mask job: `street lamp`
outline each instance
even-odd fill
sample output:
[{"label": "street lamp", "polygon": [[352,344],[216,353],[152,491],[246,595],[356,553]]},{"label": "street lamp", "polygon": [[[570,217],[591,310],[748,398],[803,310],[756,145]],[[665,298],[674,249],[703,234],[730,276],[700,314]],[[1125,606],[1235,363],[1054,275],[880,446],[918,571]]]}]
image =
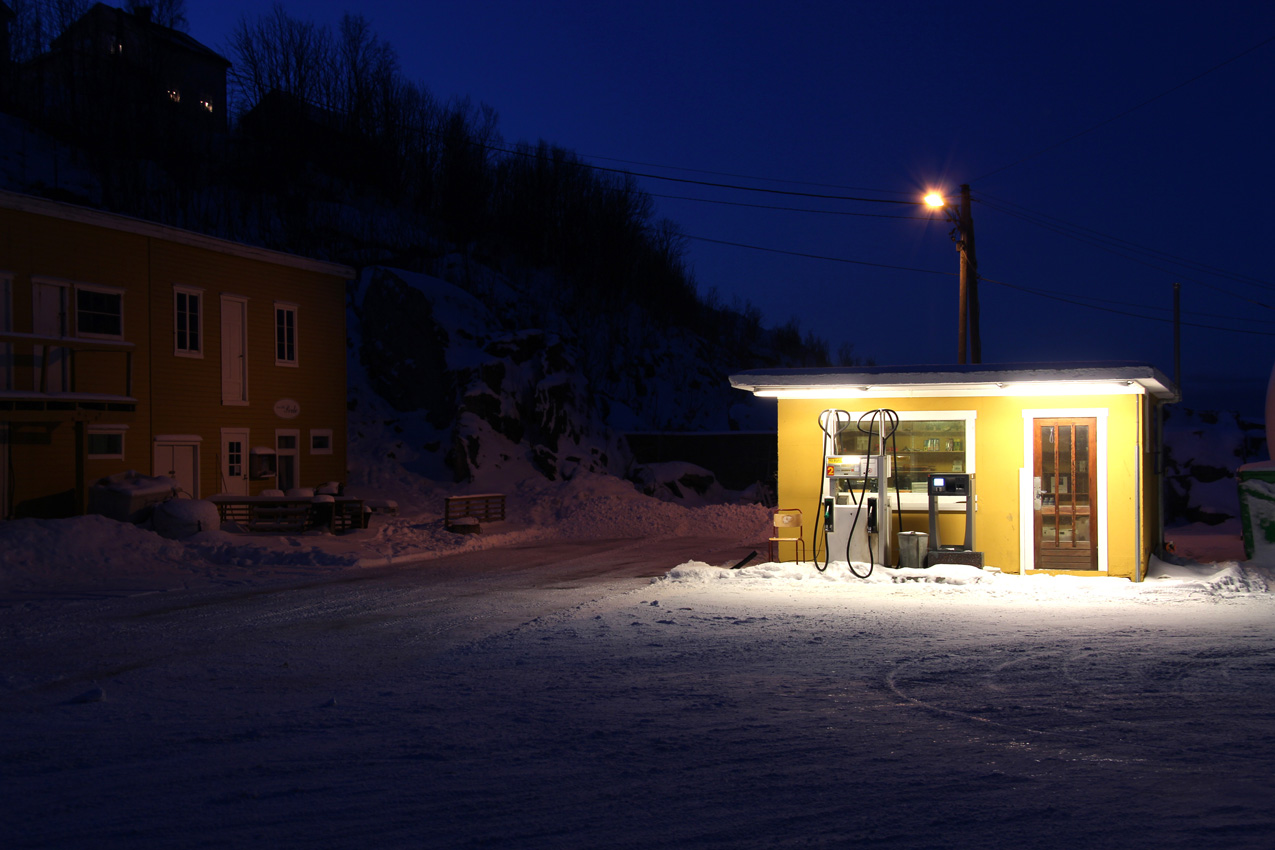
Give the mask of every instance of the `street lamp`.
[{"label": "street lamp", "polygon": [[940,192],[932,191],[924,195],[924,203],[932,209],[942,211],[949,222],[955,226],[951,234],[960,255],[959,299],[958,364],[967,363],[967,330],[968,334],[968,362],[981,364],[981,341],[979,329],[979,313],[977,287],[977,263],[974,244],[974,232],[970,207],[970,190],[967,183],[960,186],[960,202],[956,207],[948,203]]}]

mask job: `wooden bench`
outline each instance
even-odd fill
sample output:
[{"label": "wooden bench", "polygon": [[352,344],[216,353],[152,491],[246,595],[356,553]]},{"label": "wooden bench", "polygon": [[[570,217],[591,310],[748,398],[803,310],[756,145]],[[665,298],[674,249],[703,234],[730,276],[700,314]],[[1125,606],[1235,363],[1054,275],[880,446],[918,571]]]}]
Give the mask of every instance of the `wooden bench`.
[{"label": "wooden bench", "polygon": [[504,494],[476,494],[445,497],[444,525],[447,529],[460,524],[456,521],[466,518],[472,518],[480,522],[504,521],[506,515]]}]

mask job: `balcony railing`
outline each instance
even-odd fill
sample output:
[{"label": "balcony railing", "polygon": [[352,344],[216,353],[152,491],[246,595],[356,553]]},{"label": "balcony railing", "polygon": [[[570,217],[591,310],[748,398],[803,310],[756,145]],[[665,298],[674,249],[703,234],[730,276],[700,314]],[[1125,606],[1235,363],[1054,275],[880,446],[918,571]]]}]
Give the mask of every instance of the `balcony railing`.
[{"label": "balcony railing", "polygon": [[[135,345],[131,342],[41,335],[26,333],[0,332],[0,404],[9,409],[80,407],[103,405],[135,405],[133,394],[133,362]],[[91,363],[96,367],[112,356],[119,358],[118,371],[94,368],[94,386],[82,386],[84,369]]]}]

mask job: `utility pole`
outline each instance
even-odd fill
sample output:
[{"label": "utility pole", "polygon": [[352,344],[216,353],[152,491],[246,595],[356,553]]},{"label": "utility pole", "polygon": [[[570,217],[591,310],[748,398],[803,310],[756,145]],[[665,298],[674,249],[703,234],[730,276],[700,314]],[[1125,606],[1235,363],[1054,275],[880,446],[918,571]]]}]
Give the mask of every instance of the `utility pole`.
[{"label": "utility pole", "polygon": [[981,364],[981,337],[979,327],[979,309],[977,283],[978,278],[969,184],[962,184],[960,188],[961,199],[957,212],[957,223],[958,233],[957,246],[960,253],[959,299],[958,364],[965,364],[969,352],[969,362]]}]

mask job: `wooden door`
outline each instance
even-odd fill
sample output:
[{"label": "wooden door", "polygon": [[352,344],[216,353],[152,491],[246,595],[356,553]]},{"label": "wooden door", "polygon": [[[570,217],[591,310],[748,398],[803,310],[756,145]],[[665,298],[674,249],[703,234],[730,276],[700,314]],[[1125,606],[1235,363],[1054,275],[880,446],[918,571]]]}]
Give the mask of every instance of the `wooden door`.
[{"label": "wooden door", "polygon": [[153,475],[171,477],[181,490],[191,498],[199,498],[198,475],[198,448],[196,444],[174,443],[155,443]]},{"label": "wooden door", "polygon": [[248,403],[247,373],[246,300],[229,296],[221,296],[221,347],[222,403],[229,405],[241,405]]},{"label": "wooden door", "polygon": [[1034,516],[1034,569],[1098,570],[1097,530],[1098,505],[1097,480],[1097,418],[1076,417],[1039,419],[1034,420],[1033,512]]}]

